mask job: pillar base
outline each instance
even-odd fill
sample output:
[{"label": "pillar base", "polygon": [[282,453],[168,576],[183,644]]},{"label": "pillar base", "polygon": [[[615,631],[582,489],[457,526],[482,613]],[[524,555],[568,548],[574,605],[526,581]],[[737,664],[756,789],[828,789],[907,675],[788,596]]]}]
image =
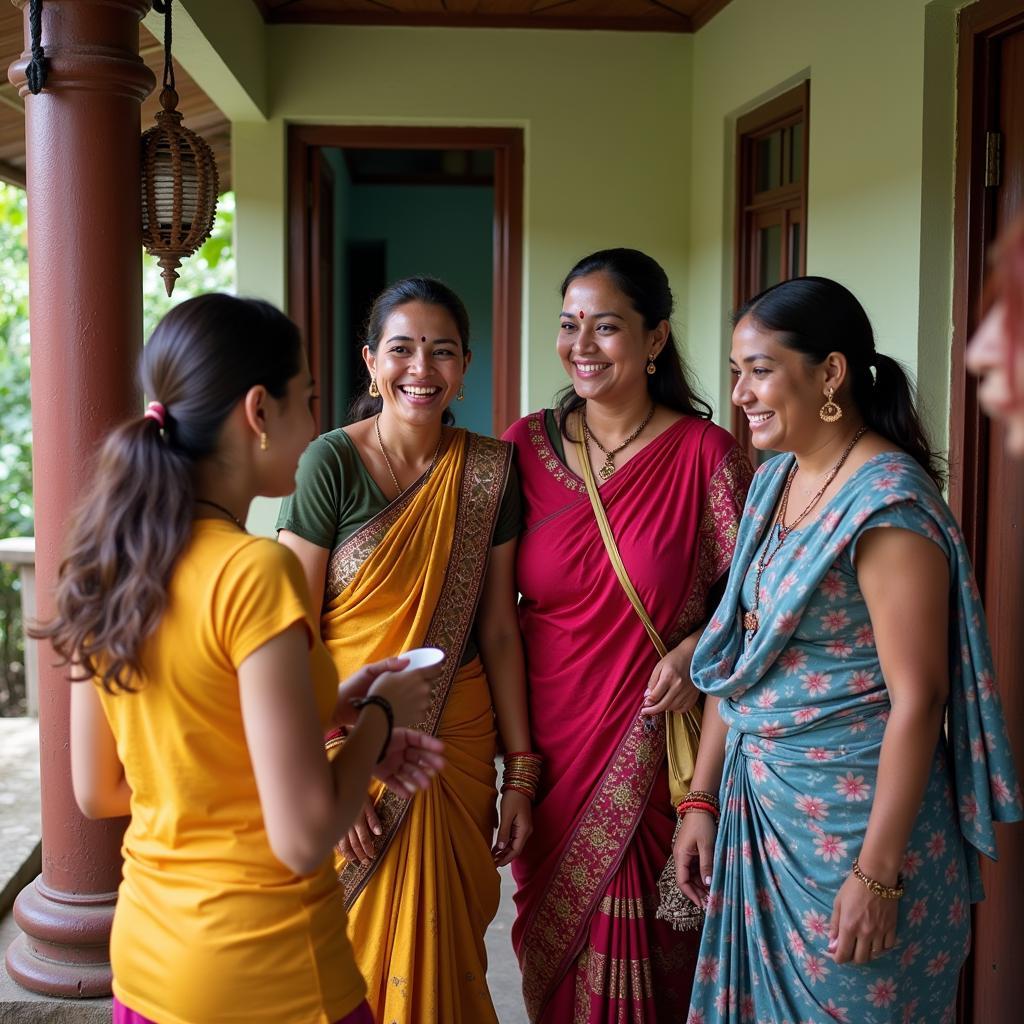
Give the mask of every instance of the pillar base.
[{"label": "pillar base", "polygon": [[117,892],[79,895],[60,892],[47,887],[40,876],[20,893],[14,904],[13,916],[23,934],[17,937],[7,950],[6,965],[9,976],[28,990],[39,994],[75,998],[109,997],[111,990],[111,968],[109,960],[109,938]]}]

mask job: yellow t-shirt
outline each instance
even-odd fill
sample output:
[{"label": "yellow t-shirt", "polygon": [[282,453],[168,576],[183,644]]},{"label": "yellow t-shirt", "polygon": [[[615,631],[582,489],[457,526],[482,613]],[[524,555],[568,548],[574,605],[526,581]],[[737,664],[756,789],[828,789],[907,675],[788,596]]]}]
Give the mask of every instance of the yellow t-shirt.
[{"label": "yellow t-shirt", "polygon": [[321,723],[326,729],[336,698],[337,672],[319,637],[300,565],[290,550],[268,539],[248,536],[226,521],[197,520],[193,535],[173,573],[166,612],[143,651],[144,676],[133,693],[100,694],[132,792],[131,821],[123,840],[124,869],[110,942],[115,994],[130,1009],[163,1024],[329,1024],[358,1007],[366,992],[347,937],[343,897],[329,857],[313,876],[296,876],[274,857],[268,842],[241,717],[237,666],[251,653],[298,621],[308,624],[311,646],[311,669]]}]

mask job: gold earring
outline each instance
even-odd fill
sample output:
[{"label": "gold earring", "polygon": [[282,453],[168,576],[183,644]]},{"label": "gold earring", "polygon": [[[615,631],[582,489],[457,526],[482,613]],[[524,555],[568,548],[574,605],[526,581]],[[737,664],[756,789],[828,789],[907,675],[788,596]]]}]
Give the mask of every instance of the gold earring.
[{"label": "gold earring", "polygon": [[648,360],[646,368],[647,375],[653,375],[656,373],[655,358],[652,354],[651,356],[648,356]]},{"label": "gold earring", "polygon": [[823,405],[819,411],[819,416],[821,420],[827,423],[834,423],[841,419],[843,415],[843,411],[840,405],[834,401],[834,388],[829,387],[827,395],[827,400]]},{"label": "gold earring", "polygon": [[260,437],[260,450],[264,452],[268,450],[268,437],[266,432],[261,432]]},{"label": "gold earring", "polygon": [[457,400],[462,402],[465,398],[465,394],[464,385],[461,385],[457,394]]},{"label": "gold earring", "polygon": [[371,377],[371,379],[368,390],[369,397],[376,398],[381,397],[375,378]]}]

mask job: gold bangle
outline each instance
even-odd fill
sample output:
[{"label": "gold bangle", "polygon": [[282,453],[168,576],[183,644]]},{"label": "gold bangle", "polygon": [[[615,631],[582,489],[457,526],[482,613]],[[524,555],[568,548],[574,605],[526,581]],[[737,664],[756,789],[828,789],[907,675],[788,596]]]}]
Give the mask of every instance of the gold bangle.
[{"label": "gold bangle", "polygon": [[721,809],[720,801],[717,795],[709,791],[697,790],[691,789],[683,799],[688,800],[700,800],[712,804],[717,810]]},{"label": "gold bangle", "polygon": [[902,877],[898,877],[896,886],[890,887],[868,876],[860,867],[859,860],[855,858],[852,865],[852,873],[871,893],[885,900],[898,900],[904,895],[905,889]]}]

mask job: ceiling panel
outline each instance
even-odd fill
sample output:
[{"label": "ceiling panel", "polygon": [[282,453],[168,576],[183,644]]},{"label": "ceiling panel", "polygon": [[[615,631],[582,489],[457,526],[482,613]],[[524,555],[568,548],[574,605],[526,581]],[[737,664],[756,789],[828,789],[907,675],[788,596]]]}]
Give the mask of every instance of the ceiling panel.
[{"label": "ceiling panel", "polygon": [[454,27],[513,27],[691,32],[697,30],[726,5],[730,0],[253,0],[268,23],[312,23],[445,26]]}]

